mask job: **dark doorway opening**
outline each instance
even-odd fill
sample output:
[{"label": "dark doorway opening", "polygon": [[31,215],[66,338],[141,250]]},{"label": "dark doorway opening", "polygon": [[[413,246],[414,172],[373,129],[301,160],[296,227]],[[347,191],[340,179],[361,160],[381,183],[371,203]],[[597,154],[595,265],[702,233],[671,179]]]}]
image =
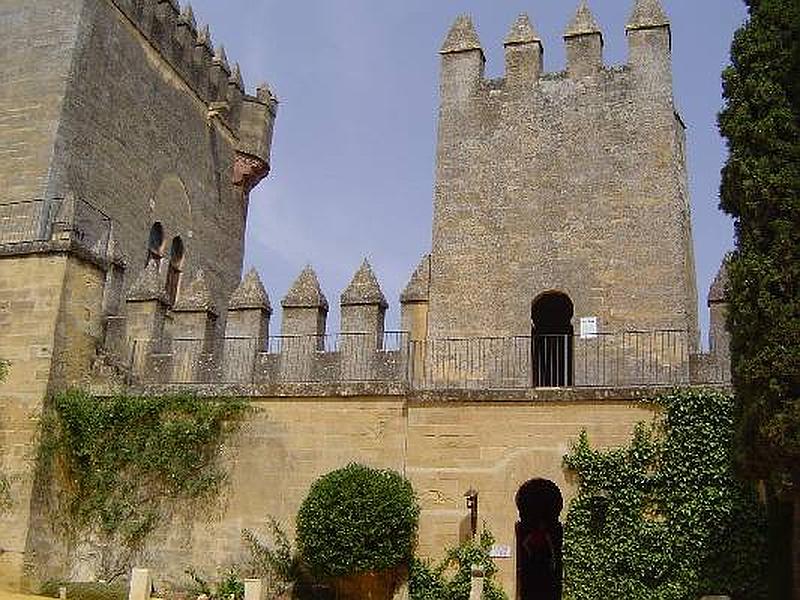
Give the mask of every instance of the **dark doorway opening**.
[{"label": "dark doorway opening", "polygon": [[563,570],[562,561],[563,530],[558,518],[563,507],[563,498],[557,485],[549,480],[537,478],[528,481],[519,488],[515,499],[520,519],[516,526],[517,596],[518,600],[561,600]]},{"label": "dark doorway opening", "polygon": [[536,299],[532,306],[532,359],[533,363],[532,376],[533,387],[561,387],[573,385],[573,329],[571,321],[574,313],[573,303],[566,294],[555,292],[548,292]]}]

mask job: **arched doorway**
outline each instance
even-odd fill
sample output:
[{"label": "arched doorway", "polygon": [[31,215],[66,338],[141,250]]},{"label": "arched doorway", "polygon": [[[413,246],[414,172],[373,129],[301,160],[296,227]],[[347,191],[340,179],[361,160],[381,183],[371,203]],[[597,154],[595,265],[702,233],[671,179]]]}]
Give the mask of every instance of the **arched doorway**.
[{"label": "arched doorway", "polygon": [[560,600],[562,591],[562,554],[563,530],[558,518],[563,507],[563,498],[557,485],[549,480],[536,478],[528,481],[519,488],[515,498],[520,520],[516,525],[517,600]]},{"label": "arched doorway", "polygon": [[533,372],[532,383],[534,387],[558,387],[571,386],[573,382],[573,329],[571,321],[574,313],[573,303],[567,295],[559,292],[548,292],[538,297],[532,304],[532,352]]}]

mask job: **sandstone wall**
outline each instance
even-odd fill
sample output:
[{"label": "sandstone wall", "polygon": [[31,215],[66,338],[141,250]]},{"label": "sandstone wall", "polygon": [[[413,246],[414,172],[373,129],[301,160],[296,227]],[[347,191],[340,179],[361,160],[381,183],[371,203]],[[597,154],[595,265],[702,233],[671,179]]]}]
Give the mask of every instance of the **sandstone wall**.
[{"label": "sandstone wall", "polygon": [[[480,493],[480,522],[485,521],[497,537],[497,543],[514,547],[513,531],[517,516],[513,498],[522,482],[534,477],[547,477],[558,484],[568,502],[577,485],[562,468],[562,458],[585,427],[595,445],[606,447],[626,444],[636,423],[653,419],[653,409],[636,401],[648,392],[519,392],[480,396],[462,393],[409,396],[253,397],[255,412],[222,451],[230,469],[229,485],[221,501],[202,507],[179,507],[169,526],[155,533],[144,561],[167,581],[187,581],[183,571],[188,565],[212,575],[227,564],[247,558],[240,539],[243,527],[264,532],[267,515],[278,517],[293,537],[294,517],[315,478],[354,460],[375,467],[396,469],[411,479],[422,506],[418,553],[439,559],[445,546],[457,543],[466,533],[468,514],[463,495],[471,487]],[[61,564],[40,565],[44,569],[71,567],[73,573],[92,574],[91,556],[61,556]],[[514,557],[498,560],[503,585],[514,597]],[[53,541],[40,535],[37,557],[58,557],[58,549],[47,546]]]},{"label": "sandstone wall", "polygon": [[25,256],[0,256],[0,357],[11,362],[9,377],[0,387],[0,472],[10,480],[12,508],[0,516],[0,585],[16,586],[21,582],[31,520],[31,499],[34,486],[35,462],[38,445],[38,426],[45,398],[50,392],[70,386],[85,384],[88,370],[101,334],[104,271],[96,265],[65,254],[32,254]]}]

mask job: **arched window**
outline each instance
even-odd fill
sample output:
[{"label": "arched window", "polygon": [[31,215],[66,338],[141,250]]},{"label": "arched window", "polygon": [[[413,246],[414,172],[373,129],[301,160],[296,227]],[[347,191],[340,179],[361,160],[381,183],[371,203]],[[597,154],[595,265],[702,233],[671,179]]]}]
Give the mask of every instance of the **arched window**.
[{"label": "arched window", "polygon": [[573,303],[566,294],[555,292],[547,292],[536,299],[532,306],[532,346],[533,380],[534,387],[556,387],[571,386],[573,382],[573,329],[571,321],[574,311]]},{"label": "arched window", "polygon": [[549,480],[537,478],[528,481],[519,488],[515,498],[519,514],[519,520],[516,526],[517,566],[517,597],[523,600],[561,600],[562,584],[562,552],[563,530],[558,518],[563,507],[563,497],[557,485]]},{"label": "arched window", "polygon": [[174,304],[177,297],[184,259],[184,245],[179,235],[173,238],[170,249],[169,263],[166,281],[166,292],[170,304]]},{"label": "arched window", "polygon": [[164,232],[162,224],[160,222],[156,221],[151,227],[149,235],[147,255],[145,266],[149,265],[151,261],[155,262],[158,266],[163,257],[164,245]]}]

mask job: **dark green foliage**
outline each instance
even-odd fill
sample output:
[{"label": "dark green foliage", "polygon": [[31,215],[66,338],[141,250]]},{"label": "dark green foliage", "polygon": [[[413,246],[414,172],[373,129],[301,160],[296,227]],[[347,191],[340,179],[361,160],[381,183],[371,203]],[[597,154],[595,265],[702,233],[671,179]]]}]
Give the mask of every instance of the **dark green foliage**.
[{"label": "dark green foliage", "polygon": [[753,477],[771,479],[780,486],[800,483],[800,278],[800,88],[800,4],[795,0],[749,0],[750,21],[736,33],[731,50],[731,65],[723,74],[725,106],[719,117],[720,131],[727,140],[730,156],[722,174],[721,207],[735,219],[736,249],[729,264],[729,324],[736,396],[739,461]]},{"label": "dark green foliage", "polygon": [[[217,493],[225,475],[217,460],[227,424],[236,425],[234,420],[247,407],[243,401],[227,399],[207,399],[186,395],[155,397],[116,396],[108,398],[98,398],[79,391],[72,391],[56,397],[44,418],[40,451],[40,467],[47,476],[42,478],[56,486],[54,497],[60,500],[58,520],[64,527],[68,536],[85,540],[98,536],[101,549],[135,552],[162,518],[168,502],[176,500],[190,501],[210,497]],[[103,565],[104,575],[110,578],[127,570],[126,560],[109,559],[110,563]]]},{"label": "dark green foliage", "polygon": [[753,490],[735,479],[732,457],[734,402],[730,396],[715,390],[679,390],[656,401],[664,408],[652,425],[639,425],[629,446],[612,450],[593,450],[585,432],[565,460],[565,466],[579,476],[579,488],[567,514],[564,543],[565,597],[574,600],[606,600],[613,597],[629,600],[695,600],[705,594],[728,594],[739,600],[765,599],[764,586],[765,519]]},{"label": "dark green foliage", "polygon": [[351,464],[321,477],[312,486],[297,515],[297,543],[300,556],[315,577],[322,578],[389,569],[408,564],[411,560],[416,539],[419,511],[411,484],[399,474],[389,470],[379,470],[356,464]]},{"label": "dark green foliage", "polygon": [[482,600],[507,600],[507,596],[494,579],[497,569],[489,553],[494,541],[492,534],[484,528],[479,540],[469,540],[456,547],[448,549],[442,562],[435,566],[415,558],[411,565],[409,584],[410,600],[469,600],[472,565],[480,565],[484,571],[484,588]]}]

